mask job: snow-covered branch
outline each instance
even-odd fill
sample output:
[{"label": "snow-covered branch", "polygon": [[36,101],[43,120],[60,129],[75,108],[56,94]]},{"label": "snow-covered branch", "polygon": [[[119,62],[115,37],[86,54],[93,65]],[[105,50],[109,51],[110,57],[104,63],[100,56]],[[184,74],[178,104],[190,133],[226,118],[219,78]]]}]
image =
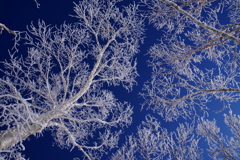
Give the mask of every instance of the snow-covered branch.
[{"label": "snow-covered branch", "polygon": [[[4,155],[7,150],[12,150],[14,154],[24,149],[22,142],[31,135],[38,133],[42,133],[44,129],[50,128],[56,135],[55,139],[61,147],[67,147],[71,144],[77,147],[90,159],[94,159],[94,155],[101,152],[102,145],[107,149],[115,147],[122,128],[128,126],[131,122],[132,107],[126,103],[119,103],[110,90],[102,89],[104,83],[111,85],[121,85],[128,90],[132,89],[137,75],[136,66],[132,62],[142,40],[143,28],[143,19],[136,15],[138,5],[130,5],[120,9],[116,6],[117,0],[110,1],[100,0],[84,0],[76,4],[74,10],[79,21],[74,24],[67,24],[65,23],[58,27],[54,27],[47,25],[42,21],[38,21],[38,26],[31,24],[21,40],[29,47],[26,58],[10,54],[10,60],[3,62],[5,68],[1,70],[4,75],[0,80],[1,88],[0,92],[1,120],[0,127],[7,128],[1,132],[1,138],[0,145]],[[88,138],[94,134],[94,133],[104,140],[101,145],[88,145]],[[112,127],[120,127],[119,132],[112,132]],[[0,26],[8,31],[5,25],[1,24]],[[93,149],[96,154],[90,154]],[[112,77],[106,81],[106,77]],[[9,158],[14,157],[10,153]],[[16,33],[10,30],[10,33]]]}]

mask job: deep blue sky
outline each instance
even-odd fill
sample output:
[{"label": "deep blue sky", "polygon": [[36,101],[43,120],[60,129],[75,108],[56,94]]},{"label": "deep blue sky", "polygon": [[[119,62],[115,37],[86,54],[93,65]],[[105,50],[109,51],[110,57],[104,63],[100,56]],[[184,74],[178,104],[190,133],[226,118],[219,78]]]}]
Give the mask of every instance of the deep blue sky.
[{"label": "deep blue sky", "polygon": [[[74,15],[73,6],[74,6],[73,1],[67,0],[37,0],[41,5],[39,9],[36,6],[34,0],[26,0],[22,1],[18,0],[1,0],[0,7],[0,22],[6,25],[9,29],[14,30],[25,31],[27,25],[33,24],[37,24],[38,19],[44,20],[46,24],[57,25],[59,26],[61,24],[65,21],[67,23],[71,23],[78,20],[69,16],[69,14]],[[140,76],[137,79],[138,85],[134,87],[132,92],[129,93],[121,87],[111,88],[115,94],[118,99],[122,101],[127,101],[131,103],[134,107],[133,124],[128,128],[124,131],[124,135],[121,136],[121,142],[123,141],[123,137],[132,133],[136,132],[136,126],[138,126],[144,118],[145,115],[151,111],[140,111],[143,100],[139,95],[139,92],[141,92],[143,83],[151,78],[151,68],[147,66],[147,61],[149,57],[146,54],[150,46],[157,42],[156,40],[160,38],[161,34],[155,30],[152,26],[147,26],[148,30],[146,32],[147,37],[144,43],[140,48],[141,52],[136,56],[138,63],[138,71]],[[45,131],[42,136],[36,139],[35,137],[31,136],[29,141],[25,142],[26,148],[25,155],[32,160],[65,160],[72,159],[75,157],[81,158],[82,153],[75,148],[71,153],[69,150],[63,149],[63,150],[56,146],[53,147],[54,142],[49,131]],[[14,45],[12,40],[13,36],[4,31],[2,35],[0,35],[0,59],[1,61],[8,58],[8,51]],[[26,54],[26,47],[19,47],[19,52],[16,54],[22,55]],[[167,126],[171,129],[177,126],[177,123],[170,123],[172,124]],[[218,119],[223,119],[222,113],[218,115],[213,115]],[[133,0],[125,0],[122,4],[131,2]],[[235,109],[236,112],[240,113],[240,109]],[[218,104],[213,102],[213,105],[220,105]]]}]

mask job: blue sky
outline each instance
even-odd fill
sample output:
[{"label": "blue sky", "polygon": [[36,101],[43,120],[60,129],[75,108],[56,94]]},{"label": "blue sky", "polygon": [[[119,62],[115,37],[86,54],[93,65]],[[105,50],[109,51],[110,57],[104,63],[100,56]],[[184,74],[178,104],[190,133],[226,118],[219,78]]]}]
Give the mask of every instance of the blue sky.
[{"label": "blue sky", "polygon": [[[33,24],[37,24],[38,19],[43,20],[48,24],[60,26],[63,22],[69,23],[73,23],[78,20],[68,15],[74,15],[73,6],[74,6],[73,1],[65,0],[53,0],[49,1],[37,0],[41,5],[39,9],[36,6],[34,0],[27,0],[23,1],[15,0],[2,0],[0,4],[0,22],[6,25],[9,29],[14,30],[25,31],[27,25]],[[147,26],[145,42],[140,48],[141,52],[136,56],[138,64],[138,72],[140,76],[137,79],[138,85],[134,87],[132,92],[128,92],[121,87],[111,87],[111,89],[119,100],[130,102],[134,107],[133,124],[128,128],[124,130],[124,134],[121,136],[120,145],[124,140],[125,136],[136,132],[138,126],[144,118],[146,114],[150,113],[156,116],[156,114],[148,110],[141,110],[141,103],[143,103],[143,98],[140,97],[139,92],[141,92],[143,84],[151,78],[151,69],[147,63],[148,57],[147,52],[152,45],[157,42],[162,33],[158,31],[150,25],[151,26]],[[63,149],[63,150],[55,145],[52,137],[50,131],[46,131],[38,138],[31,136],[25,143],[26,147],[25,156],[33,160],[61,160],[72,159],[78,156],[81,160],[82,153],[76,149],[70,152],[69,150]],[[13,45],[13,35],[8,34],[5,30],[0,37],[0,60],[8,59],[8,51]],[[171,130],[178,126],[179,122],[167,123],[162,122],[162,126],[167,127]],[[210,114],[210,119],[215,118],[220,122],[223,118],[222,112],[221,114]],[[17,54],[22,55],[26,54],[26,46],[20,46]],[[221,103],[215,101],[208,105],[211,105],[218,110]],[[240,110],[236,102],[234,109],[234,113],[240,113]],[[130,2],[130,0],[125,0],[121,4],[126,4]],[[163,121],[160,117],[159,121]],[[222,126],[219,122],[220,126]]]}]

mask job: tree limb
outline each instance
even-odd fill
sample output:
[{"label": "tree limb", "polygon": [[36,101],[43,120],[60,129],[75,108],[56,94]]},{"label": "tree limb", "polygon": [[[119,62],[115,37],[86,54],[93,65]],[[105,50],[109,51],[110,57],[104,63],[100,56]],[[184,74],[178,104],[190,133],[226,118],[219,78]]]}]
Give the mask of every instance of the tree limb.
[{"label": "tree limb", "polygon": [[217,29],[206,24],[206,23],[199,20],[194,17],[185,11],[181,8],[175,3],[168,0],[161,0],[164,2],[170,5],[175,9],[193,21],[199,26],[200,26],[213,32],[226,38],[234,41],[238,43],[240,43],[240,39],[237,38],[223,31],[221,31]]}]

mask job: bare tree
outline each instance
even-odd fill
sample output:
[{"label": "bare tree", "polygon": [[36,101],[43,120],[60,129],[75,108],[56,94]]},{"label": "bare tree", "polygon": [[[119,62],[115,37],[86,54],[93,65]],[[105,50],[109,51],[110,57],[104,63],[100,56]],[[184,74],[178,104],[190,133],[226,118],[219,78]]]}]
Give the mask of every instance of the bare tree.
[{"label": "bare tree", "polygon": [[[149,53],[152,58],[150,64],[153,68],[152,79],[144,87],[145,92],[142,93],[147,105],[168,121],[178,120],[181,116],[190,122],[194,116],[199,115],[199,110],[207,114],[210,107],[207,107],[208,103],[214,100],[220,100],[223,104],[223,109],[230,106],[232,102],[238,102],[240,97],[239,76],[239,8],[239,1],[229,1],[195,0],[191,1],[173,0],[141,0],[149,9],[143,8],[140,12],[149,19],[150,23],[153,23],[156,28],[162,31],[160,42],[149,49]],[[128,137],[126,144],[115,154],[113,155],[112,159],[138,159],[202,159],[201,153],[206,149],[201,149],[198,144],[201,136],[205,139],[209,147],[207,150],[212,159],[239,159],[240,116],[233,114],[231,110],[229,115],[224,114],[224,120],[226,125],[230,128],[232,135],[225,136],[216,125],[217,120],[209,121],[206,116],[201,117],[195,125],[194,121],[190,123],[180,124],[176,131],[169,132],[166,128],[162,128],[155,118],[147,116],[146,120],[138,129],[137,135]],[[219,17],[224,11],[223,17],[228,13],[228,21],[224,22]]]},{"label": "bare tree", "polygon": [[216,120],[211,121],[202,119],[199,123],[197,129],[198,134],[204,137],[207,141],[209,147],[208,152],[209,152],[211,157],[215,160],[220,159],[227,159],[236,160],[240,158],[240,152],[239,154],[240,144],[240,116],[235,114],[232,114],[232,111],[230,111],[229,114],[230,115],[224,114],[224,120],[225,124],[229,127],[232,134],[232,136],[226,135],[226,136],[221,132],[219,126],[218,128],[216,124]]},{"label": "bare tree", "polygon": [[146,117],[146,121],[142,123],[141,127],[138,127],[138,131],[136,136],[129,136],[127,140],[125,145],[115,154],[112,157],[113,160],[122,159],[120,160],[129,159],[140,159],[153,160],[168,159],[183,160],[190,159],[192,160],[201,159],[201,154],[202,150],[198,147],[198,143],[200,139],[194,133],[194,125],[186,123],[184,124],[179,124],[179,127],[174,131],[169,132],[167,129],[160,126],[160,122],[154,117],[148,115]]},{"label": "bare tree", "polygon": [[[146,116],[146,120],[139,126],[137,134],[127,137],[126,143],[112,156],[112,160],[116,160],[119,159],[123,160],[128,159],[144,159],[148,160],[171,159],[178,160],[195,159],[203,159],[203,153],[207,151],[209,154],[210,158],[215,160],[220,159],[238,160],[240,157],[239,151],[240,147],[240,115],[233,114],[231,110],[228,114],[224,114],[224,121],[228,129],[218,120],[209,120],[205,118],[201,118],[196,122],[197,126],[195,127],[194,123],[180,123],[175,131],[169,131],[165,128],[161,127],[159,120],[151,116]],[[221,128],[216,125],[221,123]],[[198,145],[201,141],[202,146]],[[205,140],[207,144],[203,144]]]},{"label": "bare tree", "polygon": [[[194,1],[144,0],[141,1],[148,7],[148,11],[141,11],[157,29],[163,29],[164,31],[159,43],[150,48],[149,54],[152,58],[150,64],[153,68],[152,79],[144,87],[143,96],[147,105],[162,116],[168,121],[176,120],[180,117],[189,118],[194,115],[198,115],[200,110],[207,115],[209,107],[206,104],[214,99],[219,99],[224,105],[219,110],[229,107],[231,103],[239,100],[239,53],[239,8],[239,1],[227,1],[198,0]],[[220,16],[225,16],[223,22]]]},{"label": "bare tree", "polygon": [[[239,1],[229,1],[195,0],[191,1],[149,0],[142,0],[142,3],[149,9],[143,8],[140,12],[158,29],[162,31],[159,44],[152,46],[148,52],[151,57],[150,65],[153,68],[152,79],[145,84],[142,95],[145,99],[145,104],[162,116],[167,121],[174,121],[181,117],[191,121],[193,117],[199,116],[199,112],[202,111],[207,115],[209,110],[208,103],[216,99],[221,101],[223,106],[220,110],[230,106],[232,102],[238,102],[240,97],[239,76],[239,8]],[[225,136],[216,125],[217,120],[209,121],[206,116],[201,117],[195,129],[194,123],[188,123],[180,124],[176,131],[169,132],[167,129],[161,127],[154,118],[148,117],[138,129],[137,136],[130,136],[125,145],[111,158],[121,157],[120,154],[124,154],[133,159],[202,159],[201,152],[205,150],[197,146],[201,136],[205,139],[209,147],[207,150],[211,158],[216,159],[239,159],[239,153],[240,117],[234,114],[230,111],[229,115],[224,114],[224,120],[226,125],[230,128],[232,135]],[[219,16],[226,16],[227,21],[223,22]],[[133,144],[134,149],[128,149]]]},{"label": "bare tree", "polygon": [[[104,0],[83,0],[74,6],[75,16],[79,21],[75,24],[64,24],[59,27],[53,27],[46,25],[43,21],[39,21],[37,26],[31,25],[22,40],[25,41],[29,48],[26,56],[17,56],[10,53],[10,60],[2,62],[6,67],[0,71],[5,75],[0,78],[0,101],[1,119],[0,126],[3,130],[0,133],[0,147],[1,157],[8,159],[21,159],[20,151],[25,149],[23,141],[31,135],[42,134],[45,129],[52,130],[56,142],[60,147],[72,149],[76,147],[81,151],[87,159],[99,159],[103,153],[99,150],[106,150],[115,147],[122,127],[127,126],[131,123],[132,108],[127,102],[122,103],[118,102],[113,93],[102,86],[105,84],[116,86],[121,85],[130,91],[135,83],[135,79],[138,75],[136,69],[136,62],[132,59],[138,51],[139,44],[142,40],[143,28],[143,20],[136,16],[137,6],[133,5],[119,9],[115,6],[119,0],[106,1]],[[112,127],[120,127],[119,132],[112,132]],[[97,141],[93,143],[88,142],[90,137]]]}]

